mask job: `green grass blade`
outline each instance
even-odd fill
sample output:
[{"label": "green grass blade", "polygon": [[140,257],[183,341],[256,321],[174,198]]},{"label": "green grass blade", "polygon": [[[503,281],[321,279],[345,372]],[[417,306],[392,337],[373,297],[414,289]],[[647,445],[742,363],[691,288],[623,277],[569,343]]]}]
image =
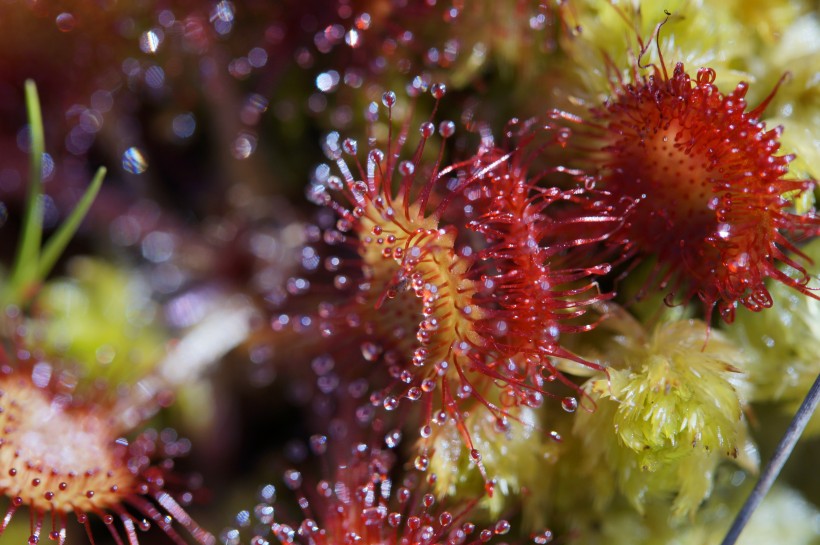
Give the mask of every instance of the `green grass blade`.
[{"label": "green grass blade", "polygon": [[37,269],[37,280],[45,279],[76,232],[91,206],[99,191],[106,173],[105,167],[100,167],[86,191],[74,209],[65,221],[50,238],[43,249]]},{"label": "green grass blade", "polygon": [[44,141],[44,130],[41,107],[35,82],[28,79],[25,84],[25,97],[31,138],[29,187],[26,208],[23,236],[21,243],[20,253],[22,263],[34,263],[40,246],[42,233],[42,208],[40,200],[42,192],[42,167],[45,150]]},{"label": "green grass blade", "polygon": [[[38,258],[42,235],[42,205],[41,200],[42,188],[42,167],[44,152],[44,130],[40,104],[35,83],[31,80],[27,80],[25,84],[25,96],[30,135],[30,163],[29,184],[20,242],[6,292],[14,300],[21,294],[17,293],[24,283],[36,273]],[[3,303],[15,303],[18,301],[3,301]]]}]

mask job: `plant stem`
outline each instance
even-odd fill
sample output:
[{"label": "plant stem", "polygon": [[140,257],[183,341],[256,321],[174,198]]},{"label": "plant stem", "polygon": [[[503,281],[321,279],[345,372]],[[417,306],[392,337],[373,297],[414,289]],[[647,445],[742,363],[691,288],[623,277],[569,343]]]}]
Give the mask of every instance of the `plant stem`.
[{"label": "plant stem", "polygon": [[734,545],[754,512],[770,489],[785,464],[813,414],[820,402],[820,376],[819,374],[778,445],[772,458],[764,469],[757,483],[738,514],[721,545]]}]

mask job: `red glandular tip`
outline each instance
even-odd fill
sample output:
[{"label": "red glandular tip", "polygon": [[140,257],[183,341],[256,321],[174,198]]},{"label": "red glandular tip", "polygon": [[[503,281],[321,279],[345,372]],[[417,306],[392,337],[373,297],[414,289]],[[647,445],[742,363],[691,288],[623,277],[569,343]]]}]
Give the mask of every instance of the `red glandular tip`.
[{"label": "red glandular tip", "polygon": [[[611,206],[623,209],[624,226],[608,239],[611,250],[622,253],[622,262],[654,257],[658,262],[651,283],[667,291],[670,297],[685,302],[696,296],[703,302],[709,315],[716,306],[725,321],[731,323],[738,302],[755,311],[772,306],[772,299],[763,281],[770,277],[813,297],[804,266],[786,255],[788,251],[799,253],[792,240],[816,233],[820,220],[813,212],[802,216],[790,212],[790,197],[814,187],[814,180],[797,181],[788,178],[788,165],[794,156],[779,154],[781,127],[768,130],[760,118],[771,97],[749,111],[744,97],[749,87],[743,82],[725,96],[714,83],[715,71],[701,68],[693,80],[680,62],[669,77],[664,66],[652,67],[650,76],[633,75],[633,81],[614,84],[612,97],[592,111],[588,120],[558,112],[555,116],[577,124],[578,147],[593,166],[587,174],[594,177],[597,187],[611,194]],[[796,278],[780,270],[779,265],[785,265],[797,272]]]}]

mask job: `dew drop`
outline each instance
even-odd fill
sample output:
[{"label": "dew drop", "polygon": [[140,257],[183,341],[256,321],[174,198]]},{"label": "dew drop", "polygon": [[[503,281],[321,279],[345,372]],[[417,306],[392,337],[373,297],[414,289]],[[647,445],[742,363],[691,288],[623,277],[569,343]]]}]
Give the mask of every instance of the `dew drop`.
[{"label": "dew drop", "polygon": [[306,293],[310,288],[310,282],[303,278],[292,277],[287,280],[286,287],[288,292],[292,295],[298,295]]},{"label": "dew drop", "polygon": [[382,103],[388,108],[392,108],[396,103],[397,98],[395,92],[391,91],[388,91],[382,94]]},{"label": "dew drop", "polygon": [[163,37],[163,32],[158,29],[153,29],[143,33],[140,37],[139,42],[140,48],[144,53],[151,54],[156,54]]},{"label": "dew drop", "polygon": [[362,343],[360,347],[362,355],[367,361],[372,362],[376,361],[381,354],[383,350],[381,346],[371,341],[367,341]]},{"label": "dew drop", "polygon": [[538,15],[531,16],[529,20],[529,25],[532,30],[542,30],[546,27],[547,19],[545,14],[536,14]]},{"label": "dew drop", "polygon": [[415,350],[412,358],[412,362],[414,366],[420,367],[425,365],[427,356],[428,356],[428,352],[424,347],[420,347]]},{"label": "dew drop", "polygon": [[352,156],[356,155],[358,149],[356,140],[351,138],[346,138],[342,144],[342,148],[345,153]]},{"label": "dew drop", "polygon": [[[365,526],[379,526],[384,518],[385,514],[383,510],[376,507],[367,507],[362,509],[360,517]],[[359,540],[353,540],[355,542]]]},{"label": "dew drop", "polygon": [[263,48],[259,47],[255,47],[250,50],[248,54],[248,58],[250,65],[256,68],[262,68],[267,64],[268,60],[268,55],[267,51]]},{"label": "dew drop", "polygon": [[417,470],[422,471],[426,471],[429,466],[429,456],[422,454],[416,457],[414,461],[414,466]]},{"label": "dew drop", "polygon": [[256,505],[254,509],[254,515],[259,522],[263,524],[270,524],[273,520],[274,514],[274,510],[273,506],[263,503]]},{"label": "dew drop", "polygon": [[503,535],[509,532],[511,526],[508,521],[502,519],[497,522],[494,528],[494,533],[497,535]]},{"label": "dew drop", "polygon": [[409,176],[413,174],[415,169],[415,165],[410,161],[405,160],[400,163],[398,167],[399,172],[404,176]]},{"label": "dew drop", "polygon": [[429,138],[433,135],[435,131],[435,127],[433,123],[428,121],[421,124],[420,127],[420,133],[423,138]]},{"label": "dew drop", "polygon": [[327,177],[326,183],[328,188],[335,191],[341,191],[344,187],[342,180],[338,176],[332,175]]},{"label": "dew drop", "polygon": [[132,174],[141,174],[145,172],[148,166],[146,159],[140,149],[136,147],[130,147],[122,154],[122,166],[124,170]]},{"label": "dew drop", "polygon": [[310,437],[309,441],[311,450],[315,455],[319,456],[323,454],[327,451],[327,445],[328,441],[327,436],[317,434]]},{"label": "dew drop", "polygon": [[256,136],[246,132],[241,132],[236,138],[233,143],[231,151],[233,156],[237,159],[246,159],[252,155],[256,149],[257,141]]},{"label": "dew drop", "polygon": [[250,524],[250,513],[246,510],[242,510],[236,514],[235,518],[236,522],[240,527],[245,528]]},{"label": "dew drop", "polygon": [[176,116],[172,122],[172,130],[177,137],[183,139],[191,137],[194,133],[196,129],[196,119],[192,113],[185,113]]},{"label": "dew drop", "polygon": [[306,192],[306,196],[308,200],[314,204],[321,206],[326,204],[331,201],[331,197],[327,194],[327,190],[324,186],[318,185],[310,185]]},{"label": "dew drop", "polygon": [[368,424],[372,420],[374,416],[374,412],[373,408],[365,405],[357,408],[355,412],[355,416],[357,421],[362,424]]},{"label": "dew drop", "polygon": [[422,396],[422,390],[418,387],[412,387],[407,390],[406,396],[409,400],[414,401],[419,400]]},{"label": "dew drop", "polygon": [[145,70],[144,77],[145,82],[150,88],[158,89],[162,87],[165,81],[165,71],[161,67],[153,65],[155,66],[150,66]]},{"label": "dew drop", "polygon": [[345,36],[345,43],[352,48],[358,48],[361,44],[361,36],[358,30],[354,29],[350,29]]},{"label": "dew drop", "polygon": [[561,404],[563,409],[567,412],[572,413],[576,411],[578,407],[578,402],[576,398],[569,396],[571,397],[566,397],[561,400]]},{"label": "dew drop", "polygon": [[383,162],[384,158],[384,152],[378,149],[372,149],[368,155],[368,161],[378,164]]},{"label": "dew drop", "polygon": [[334,91],[338,85],[340,78],[339,73],[334,70],[329,70],[331,71],[320,73],[316,78],[315,84],[318,90],[324,93],[326,93]]},{"label": "dew drop", "polygon": [[434,415],[433,420],[434,422],[439,425],[444,425],[447,421],[447,415],[445,411],[444,410],[440,410]]},{"label": "dew drop", "polygon": [[390,448],[396,448],[400,444],[402,437],[402,433],[396,429],[391,431],[385,435],[385,444]]},{"label": "dew drop", "polygon": [[383,405],[386,410],[391,411],[397,409],[399,405],[399,399],[394,396],[387,396],[384,400]]},{"label": "dew drop", "polygon": [[276,490],[274,484],[267,484],[260,489],[258,496],[261,501],[269,503],[275,501]]},{"label": "dew drop", "polygon": [[56,18],[56,24],[58,29],[62,32],[69,32],[73,30],[76,26],[76,22],[75,18],[72,13],[64,12],[59,14]]},{"label": "dew drop", "polygon": [[447,90],[445,84],[441,83],[436,83],[431,86],[431,93],[434,98],[438,99],[442,99],[445,95]]},{"label": "dew drop", "polygon": [[718,237],[722,239],[728,239],[731,235],[731,225],[724,223],[718,224],[717,233]]},{"label": "dew drop", "polygon": [[223,531],[220,535],[220,542],[225,545],[239,545],[240,541],[240,534],[239,530],[232,528],[228,528]]},{"label": "dew drop", "polygon": [[536,545],[545,545],[553,540],[553,534],[551,530],[546,529],[538,533],[533,536],[533,540]]},{"label": "dew drop", "polygon": [[284,477],[284,481],[286,485],[292,490],[296,490],[301,486],[302,482],[302,477],[300,472],[295,470],[286,470]]},{"label": "dew drop", "polygon": [[356,17],[354,24],[355,28],[359,30],[366,30],[370,27],[371,21],[371,17],[366,11]]},{"label": "dew drop", "polygon": [[439,134],[444,138],[449,138],[454,134],[455,130],[455,126],[454,122],[448,120],[444,120],[439,125]]},{"label": "dew drop", "polygon": [[345,218],[340,218],[336,224],[336,228],[342,233],[350,231],[352,229],[353,225],[351,221]]},{"label": "dew drop", "polygon": [[442,527],[446,527],[450,525],[452,523],[453,519],[453,515],[446,511],[440,514],[439,518],[439,522]]},{"label": "dew drop", "polygon": [[211,13],[211,21],[213,22],[220,21],[226,23],[230,23],[234,21],[235,11],[233,3],[224,0],[217,3]]}]

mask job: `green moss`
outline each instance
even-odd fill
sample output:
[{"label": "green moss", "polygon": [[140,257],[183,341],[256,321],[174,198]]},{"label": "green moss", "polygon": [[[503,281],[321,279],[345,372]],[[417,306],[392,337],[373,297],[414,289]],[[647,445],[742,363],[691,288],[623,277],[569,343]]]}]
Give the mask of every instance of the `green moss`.
[{"label": "green moss", "polygon": [[[506,429],[500,429],[495,417],[483,406],[478,406],[464,422],[475,448],[481,453],[481,459],[489,478],[496,482],[492,496],[484,495],[477,506],[492,521],[517,504],[526,490],[526,482],[530,476],[539,472],[539,468],[545,461],[557,459],[556,445],[540,427],[536,410],[524,407],[512,408]],[[436,475],[434,493],[440,498],[445,498],[457,502],[479,497],[484,493],[484,480],[476,464],[470,457],[458,428],[452,420],[446,424],[435,428],[431,444],[430,472]]]},{"label": "green moss", "polygon": [[[743,414],[742,376],[738,367],[744,363],[741,351],[716,331],[709,332],[702,322],[690,320],[660,324],[647,340],[622,338],[620,352],[612,352],[613,366],[606,377],[590,380],[583,388],[598,405],[597,411],[579,413],[572,432],[583,441],[586,472],[610,468],[618,491],[641,513],[650,498],[675,496],[672,512],[675,516],[692,515],[711,490],[715,468],[725,459],[736,460],[747,469],[754,470],[756,465],[754,450],[747,438]],[[613,485],[604,485],[603,497],[613,496]]]},{"label": "green moss", "polygon": [[165,354],[164,347],[168,337],[159,325],[158,307],[150,298],[150,291],[137,274],[129,273],[103,261],[89,258],[76,258],[69,264],[70,277],[58,279],[46,284],[34,301],[29,340],[48,353],[75,361],[89,377],[102,378],[113,384],[131,383],[149,373]]}]

